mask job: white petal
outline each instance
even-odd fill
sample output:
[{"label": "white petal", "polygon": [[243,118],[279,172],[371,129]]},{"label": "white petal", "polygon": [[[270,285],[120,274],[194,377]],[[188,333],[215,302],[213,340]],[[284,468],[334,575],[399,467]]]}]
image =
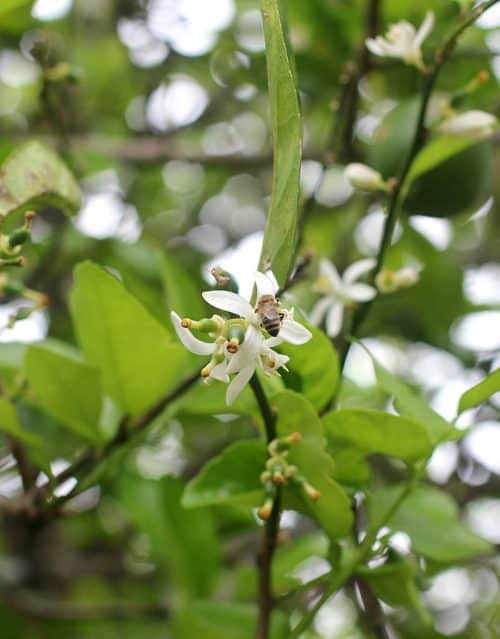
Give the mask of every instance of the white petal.
[{"label": "white petal", "polygon": [[260,297],[264,295],[270,295],[275,296],[279,288],[279,286],[273,274],[270,270],[265,273],[257,272],[255,274],[255,282],[257,289],[257,296]]},{"label": "white petal", "polygon": [[376,289],[369,285],[361,283],[354,283],[348,287],[347,292],[348,297],[352,300],[358,302],[366,302],[372,299],[376,296]]},{"label": "white petal", "polygon": [[225,361],[218,364],[214,367],[210,373],[210,377],[216,380],[227,383],[229,382],[229,378],[226,370],[227,366],[227,362]]},{"label": "white petal", "polygon": [[309,315],[309,319],[310,323],[316,326],[320,325],[329,307],[334,304],[334,300],[328,295],[320,299],[315,305],[311,311]]},{"label": "white petal", "polygon": [[337,336],[340,332],[342,326],[344,307],[342,303],[335,303],[331,308],[328,313],[327,317],[326,326],[326,331],[329,336],[333,338]]},{"label": "white petal", "polygon": [[370,271],[374,268],[376,264],[376,260],[372,258],[368,258],[366,259],[360,260],[353,263],[345,269],[342,279],[345,284],[351,284],[355,281],[359,279],[361,276]]},{"label": "white petal", "polygon": [[181,323],[181,319],[173,310],[171,313],[171,317],[174,328],[179,338],[185,347],[194,354],[201,355],[209,355],[213,353],[215,349],[215,343],[211,343],[205,342],[194,337],[189,329],[182,327]]},{"label": "white petal", "polygon": [[319,263],[319,276],[326,279],[330,284],[333,290],[339,289],[342,285],[342,281],[338,272],[334,264],[326,259],[321,259]]},{"label": "white petal", "polygon": [[264,340],[260,331],[254,325],[248,325],[243,342],[236,353],[231,358],[228,365],[227,370],[228,373],[233,373],[239,371],[249,364],[253,363],[254,365],[262,346]]},{"label": "white petal", "polygon": [[299,345],[304,344],[312,338],[312,333],[306,328],[296,321],[285,319],[282,323],[279,334],[280,337],[285,341],[292,344]]},{"label": "white petal", "polygon": [[284,341],[279,334],[278,336],[265,339],[263,343],[265,347],[271,348],[270,349],[282,344]]},{"label": "white petal", "polygon": [[234,378],[229,385],[226,394],[226,404],[231,405],[239,394],[242,391],[249,381],[254,373],[256,364],[256,362],[243,368],[238,373]]},{"label": "white petal", "polygon": [[431,32],[434,26],[434,14],[432,11],[428,11],[415,37],[414,43],[416,47],[420,47],[423,42]]},{"label": "white petal", "polygon": [[202,297],[213,307],[232,313],[241,317],[246,317],[253,313],[253,309],[249,302],[239,295],[233,292],[219,290],[221,291],[207,291],[202,293]]},{"label": "white petal", "polygon": [[376,55],[381,56],[385,56],[385,50],[383,44],[383,39],[379,36],[376,38],[368,38],[366,41],[366,46],[370,52]]}]

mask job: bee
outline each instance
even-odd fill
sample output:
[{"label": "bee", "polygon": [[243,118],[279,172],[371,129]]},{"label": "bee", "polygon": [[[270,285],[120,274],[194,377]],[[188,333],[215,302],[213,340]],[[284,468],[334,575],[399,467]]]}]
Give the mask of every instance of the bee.
[{"label": "bee", "polygon": [[258,300],[255,310],[260,320],[260,326],[267,331],[270,335],[274,337],[278,336],[283,318],[284,318],[285,314],[279,310],[279,301],[273,295],[267,294],[261,296]]}]

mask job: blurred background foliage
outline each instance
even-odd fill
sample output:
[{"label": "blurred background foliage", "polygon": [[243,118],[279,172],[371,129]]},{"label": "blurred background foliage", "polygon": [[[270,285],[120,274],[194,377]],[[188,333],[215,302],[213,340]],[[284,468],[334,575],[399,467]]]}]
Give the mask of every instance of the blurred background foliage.
[{"label": "blurred background foliage", "polygon": [[[209,267],[218,263],[236,275],[242,291],[248,291],[257,261],[271,188],[271,145],[264,47],[258,3],[252,0],[6,0],[0,8],[0,160],[26,140],[38,139],[56,148],[81,182],[83,205],[72,221],[53,206],[38,212],[22,278],[26,285],[49,296],[50,306],[0,333],[0,367],[4,391],[19,388],[26,347],[44,338],[77,343],[68,305],[74,264],[89,258],[119,274],[126,288],[169,330],[168,308],[196,318],[205,312],[199,293],[210,284]],[[142,436],[113,452],[102,467],[100,482],[68,503],[65,517],[33,526],[7,510],[3,513],[0,558],[0,636],[35,638],[88,637],[245,639],[253,636],[256,577],[253,563],[260,530],[250,510],[231,506],[186,510],[179,505],[183,486],[215,452],[253,432],[253,418],[242,408],[227,417],[219,387],[211,387],[208,404],[199,399],[206,389],[196,388]],[[420,282],[413,288],[380,298],[363,327],[368,346],[387,368],[420,390],[443,417],[453,419],[460,394],[500,362],[500,272],[499,145],[497,137],[473,145],[419,179],[408,194],[387,264],[395,269],[409,262],[422,265]],[[341,170],[347,161],[364,160],[389,177],[397,174],[412,137],[420,84],[417,70],[387,59],[370,60],[359,79],[352,70],[366,34],[366,0],[288,0],[287,5],[304,125],[304,157],[301,182],[304,205],[299,253],[321,257],[331,258],[340,268],[378,251],[384,214],[376,197],[353,193]],[[500,637],[499,564],[495,555],[438,560],[428,551],[417,563],[402,532],[394,546],[394,579],[372,576],[372,584],[398,637],[421,639],[448,636],[471,639]],[[491,544],[500,544],[499,398],[494,395],[486,405],[463,414],[458,425],[471,431],[460,441],[440,445],[427,467],[428,483],[445,489],[460,505],[460,518]],[[462,102],[463,109],[478,108],[500,115],[500,11],[495,7],[468,31],[440,77],[430,113],[484,69],[490,78]],[[273,578],[280,596],[326,569],[328,541],[305,517],[289,511],[283,521],[284,544],[278,552]],[[86,426],[69,414],[56,414],[30,395],[17,406],[23,426],[40,437],[40,465],[47,474],[60,472],[84,445]],[[436,27],[425,46],[436,48],[459,20],[465,1],[381,0],[376,31],[403,17],[418,25],[429,8],[436,12]],[[370,637],[353,588],[348,587],[323,609],[310,636],[328,639]],[[401,478],[401,468],[395,460],[374,456],[367,461],[347,447],[337,460],[337,479],[354,491],[372,477],[375,486]],[[357,345],[351,350],[342,402],[385,409],[389,398],[377,385],[369,359]],[[3,501],[19,494],[23,486],[8,434],[0,453],[0,491]],[[306,314],[315,299],[308,279],[288,292],[287,301]],[[290,597],[274,620],[274,636],[280,637],[296,602]],[[341,100],[355,77],[352,120],[342,118]],[[429,627],[415,602],[415,574],[433,623]],[[92,415],[92,371],[88,371],[81,401]],[[3,324],[19,306],[7,296],[0,307]],[[430,499],[415,505],[418,516],[434,518]],[[197,364],[186,357],[179,364],[178,381]],[[293,369],[284,382],[296,390],[305,389]],[[321,389],[309,389],[311,401],[322,404]],[[29,380],[44,378],[34,365],[28,371]],[[99,313],[91,294],[82,305]],[[449,523],[440,532],[446,543]]]}]

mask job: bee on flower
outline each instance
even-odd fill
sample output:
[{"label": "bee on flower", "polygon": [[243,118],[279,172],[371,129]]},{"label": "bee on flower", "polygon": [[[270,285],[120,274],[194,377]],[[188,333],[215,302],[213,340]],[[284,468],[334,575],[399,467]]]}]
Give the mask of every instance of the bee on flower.
[{"label": "bee on flower", "polygon": [[[278,285],[271,271],[265,273],[256,272],[257,303],[254,308],[250,302],[234,292],[219,290],[203,292],[202,296],[211,306],[231,314],[229,319],[215,314],[210,318],[197,321],[186,318],[182,320],[173,310],[171,314],[172,322],[179,338],[186,348],[194,354],[211,357],[210,362],[201,370],[201,376],[207,381],[216,380],[229,384],[226,394],[226,404],[231,405],[258,369],[267,375],[279,375],[279,369],[286,368],[289,357],[276,352],[274,348],[283,343],[288,343],[298,345],[306,343],[313,336],[307,329],[294,319],[293,309],[289,310],[282,308],[276,297]],[[211,341],[204,341],[194,336],[191,330],[197,330],[208,335]]]}]

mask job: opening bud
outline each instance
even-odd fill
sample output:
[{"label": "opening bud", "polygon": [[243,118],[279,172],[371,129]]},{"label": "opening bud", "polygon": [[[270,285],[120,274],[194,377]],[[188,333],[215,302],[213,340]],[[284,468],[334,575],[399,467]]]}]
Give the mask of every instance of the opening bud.
[{"label": "opening bud", "polygon": [[266,521],[270,518],[272,511],[273,506],[273,502],[271,499],[267,499],[263,506],[260,507],[257,512],[258,515],[261,520]]}]

